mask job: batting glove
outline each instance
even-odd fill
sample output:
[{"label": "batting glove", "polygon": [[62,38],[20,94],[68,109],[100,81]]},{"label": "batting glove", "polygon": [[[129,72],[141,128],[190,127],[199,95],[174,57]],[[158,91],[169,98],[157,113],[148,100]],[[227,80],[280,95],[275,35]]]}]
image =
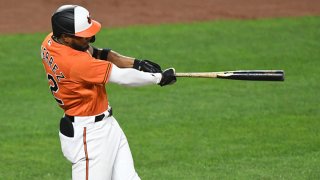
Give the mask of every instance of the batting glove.
[{"label": "batting glove", "polygon": [[146,72],[155,73],[162,73],[162,71],[160,65],[157,64],[149,60],[141,60],[135,59],[134,61],[133,68],[137,69],[137,70]]},{"label": "batting glove", "polygon": [[164,70],[162,74],[162,78],[159,84],[161,86],[169,85],[174,84],[177,80],[175,74],[175,70],[174,68],[171,68]]}]

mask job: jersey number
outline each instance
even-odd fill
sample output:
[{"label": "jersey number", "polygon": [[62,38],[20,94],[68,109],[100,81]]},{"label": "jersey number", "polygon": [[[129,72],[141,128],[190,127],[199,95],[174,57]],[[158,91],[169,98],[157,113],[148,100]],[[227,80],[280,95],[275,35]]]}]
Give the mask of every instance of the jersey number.
[{"label": "jersey number", "polygon": [[50,85],[50,89],[52,93],[52,94],[57,102],[61,105],[65,104],[63,102],[63,101],[55,97],[55,93],[57,93],[59,89],[58,84],[57,85],[56,81],[51,74],[48,74],[47,77],[48,81],[52,81],[53,85],[51,83]]}]

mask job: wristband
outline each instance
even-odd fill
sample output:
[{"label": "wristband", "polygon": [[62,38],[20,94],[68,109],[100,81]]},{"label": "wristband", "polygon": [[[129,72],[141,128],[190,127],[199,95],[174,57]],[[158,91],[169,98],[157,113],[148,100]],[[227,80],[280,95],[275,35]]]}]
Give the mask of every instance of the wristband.
[{"label": "wristband", "polygon": [[140,64],[141,60],[138,59],[134,59],[133,68],[139,70],[141,69]]},{"label": "wristband", "polygon": [[110,52],[111,49],[104,48],[104,50],[103,48],[100,55],[100,59],[102,60],[106,60],[109,52]]},{"label": "wristband", "polygon": [[93,50],[92,58],[93,57],[97,59],[98,57],[98,53],[99,49],[95,47],[92,46]]}]

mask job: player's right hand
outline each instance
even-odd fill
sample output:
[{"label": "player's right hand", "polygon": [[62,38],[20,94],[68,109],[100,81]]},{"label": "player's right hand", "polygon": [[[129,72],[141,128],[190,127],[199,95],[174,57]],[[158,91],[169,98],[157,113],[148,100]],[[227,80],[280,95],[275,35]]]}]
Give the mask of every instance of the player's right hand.
[{"label": "player's right hand", "polygon": [[174,68],[170,68],[165,70],[162,72],[162,78],[159,84],[161,86],[169,85],[174,84],[177,80],[175,74],[175,70]]}]

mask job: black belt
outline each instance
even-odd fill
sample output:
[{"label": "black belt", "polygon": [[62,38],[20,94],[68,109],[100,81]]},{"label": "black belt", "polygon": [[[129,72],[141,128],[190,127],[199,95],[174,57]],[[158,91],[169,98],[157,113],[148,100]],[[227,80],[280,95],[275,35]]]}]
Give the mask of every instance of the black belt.
[{"label": "black belt", "polygon": [[[103,120],[103,119],[105,116],[105,114],[103,114],[95,116],[95,122],[99,122],[99,121]],[[66,117],[72,122],[74,122],[74,116],[70,116],[66,114],[65,113],[65,117]],[[108,111],[108,113],[109,113],[107,117],[113,116],[112,115],[112,109],[111,107]]]}]

